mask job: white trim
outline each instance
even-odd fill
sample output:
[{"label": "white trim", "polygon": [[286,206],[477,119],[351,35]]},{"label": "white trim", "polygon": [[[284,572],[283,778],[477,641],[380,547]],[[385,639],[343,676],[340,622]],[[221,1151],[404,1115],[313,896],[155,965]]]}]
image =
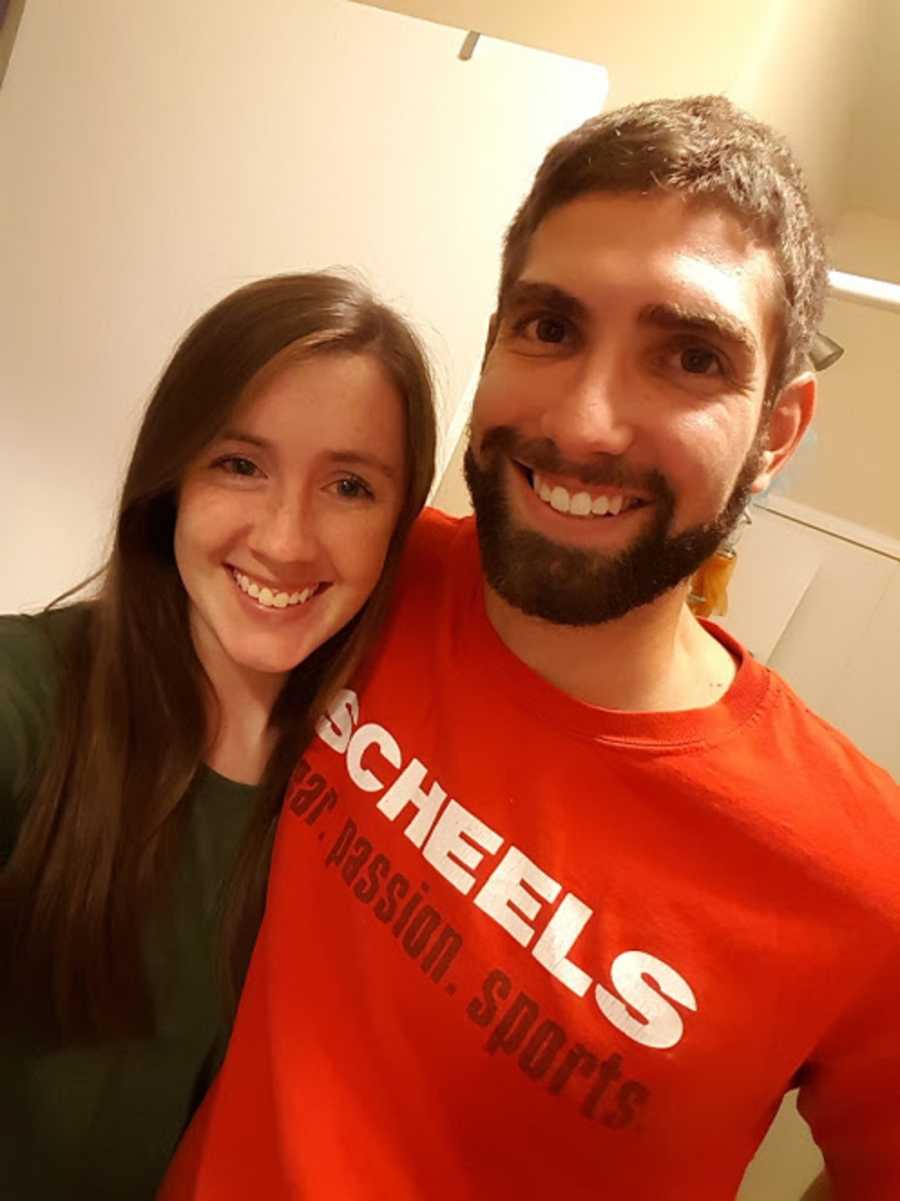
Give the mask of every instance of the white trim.
[{"label": "white trim", "polygon": [[900,541],[867,527],[854,523],[783,496],[771,495],[754,502],[760,508],[881,555],[900,561]]},{"label": "white trim", "polygon": [[459,403],[455,408],[439,443],[434,480],[428,500],[429,504],[433,503],[434,498],[443,481],[448,467],[458,444],[462,436],[470,416],[481,373],[479,368],[472,374]]},{"label": "white trim", "polygon": [[851,274],[831,269],[828,273],[829,281],[829,293],[834,298],[854,301],[880,308],[885,308],[900,313],[900,285],[885,281]]}]

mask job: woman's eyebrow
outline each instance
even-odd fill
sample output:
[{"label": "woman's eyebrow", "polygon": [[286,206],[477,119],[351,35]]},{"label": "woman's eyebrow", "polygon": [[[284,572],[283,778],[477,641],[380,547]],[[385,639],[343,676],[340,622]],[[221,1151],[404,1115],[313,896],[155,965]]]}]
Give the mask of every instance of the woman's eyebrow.
[{"label": "woman's eyebrow", "polygon": [[337,464],[351,466],[360,466],[374,468],[389,479],[396,478],[397,473],[395,468],[377,456],[370,453],[347,449],[349,450],[334,450],[327,453],[328,460]]},{"label": "woman's eyebrow", "polygon": [[[398,474],[396,468],[372,453],[355,449],[334,449],[324,452],[323,457],[327,462],[342,465],[374,468],[386,477],[393,480]],[[244,443],[272,451],[277,449],[271,441],[252,433],[233,428],[227,428],[219,436],[217,441],[230,441]]]},{"label": "woman's eyebrow", "polygon": [[264,449],[272,449],[272,443],[269,441],[257,435],[237,429],[227,428],[218,435],[216,441],[230,441],[241,442],[260,447]]}]

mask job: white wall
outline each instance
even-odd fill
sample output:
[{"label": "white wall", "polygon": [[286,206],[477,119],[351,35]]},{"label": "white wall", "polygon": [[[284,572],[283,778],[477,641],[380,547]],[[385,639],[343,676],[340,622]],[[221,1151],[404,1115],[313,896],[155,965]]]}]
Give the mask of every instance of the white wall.
[{"label": "white wall", "polygon": [[277,272],[353,264],[422,326],[438,362],[445,409],[456,402],[478,361],[496,279],[500,236],[547,145],[603,105],[606,78],[600,68],[485,39],[469,64],[457,60],[458,32],[337,0],[259,0],[251,9],[236,0],[81,0],[76,4],[28,0],[0,98],[0,260],[0,441],[7,465],[0,484],[1,611],[42,603],[96,566],[139,411],[175,341],[201,310],[248,279]]}]

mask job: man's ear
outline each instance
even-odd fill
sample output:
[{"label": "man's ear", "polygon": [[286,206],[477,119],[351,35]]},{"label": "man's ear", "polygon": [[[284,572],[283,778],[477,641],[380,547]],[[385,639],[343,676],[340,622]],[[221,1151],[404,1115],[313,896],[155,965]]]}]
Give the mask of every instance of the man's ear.
[{"label": "man's ear", "polygon": [[750,488],[755,495],[764,492],[791,458],[802,440],[813,418],[816,401],[816,379],[812,372],[805,372],[792,380],[780,393],[767,417],[760,471]]},{"label": "man's ear", "polygon": [[483,371],[488,357],[495,342],[499,328],[500,322],[500,317],[498,312],[494,312],[491,316],[489,322],[485,345],[481,365],[481,370]]}]

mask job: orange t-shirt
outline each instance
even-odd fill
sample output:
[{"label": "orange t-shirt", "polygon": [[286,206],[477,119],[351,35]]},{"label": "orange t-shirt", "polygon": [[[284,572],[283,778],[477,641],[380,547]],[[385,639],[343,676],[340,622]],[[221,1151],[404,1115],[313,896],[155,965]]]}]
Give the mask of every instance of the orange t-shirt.
[{"label": "orange t-shirt", "polygon": [[509,652],[486,619],[474,524],[431,513],[414,530],[389,628],[364,684],[341,692],[294,775],[278,831],[265,916],[224,1068],[181,1147],[162,1194],[166,1201],[524,1201],[551,1196],[571,1201],[730,1201],[785,1091],[799,1083],[801,1108],[825,1152],[839,1201],[897,1201],[900,1192],[900,807],[894,782],[805,707],[782,681],[713,628],[741,663],[731,689],[713,707],[684,713],[629,713],[589,707],[554,689]]}]

